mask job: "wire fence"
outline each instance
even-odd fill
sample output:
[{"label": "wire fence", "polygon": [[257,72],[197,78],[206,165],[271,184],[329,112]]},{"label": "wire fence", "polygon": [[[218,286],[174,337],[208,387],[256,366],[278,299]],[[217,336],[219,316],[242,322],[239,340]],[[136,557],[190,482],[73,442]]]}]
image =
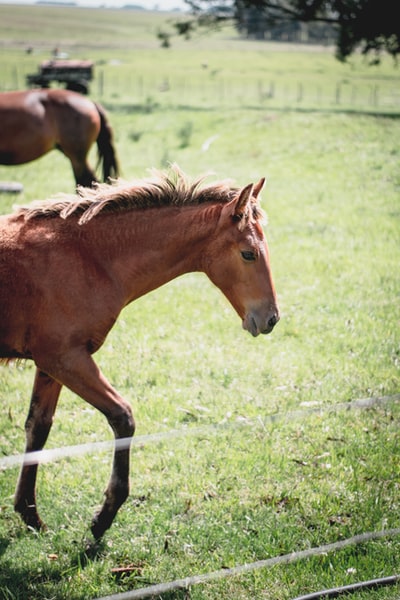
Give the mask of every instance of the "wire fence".
[{"label": "wire fence", "polygon": [[[295,421],[311,415],[348,410],[359,410],[392,404],[400,402],[400,393],[390,396],[373,397],[325,406],[309,407],[303,410],[259,416],[253,419],[196,427],[191,427],[132,438],[125,438],[115,441],[104,441],[39,451],[24,455],[7,456],[0,459],[0,470],[20,466],[22,462],[33,464],[56,461],[64,458],[102,451],[114,447],[120,449],[128,447],[130,443],[142,445],[152,443],[157,443],[182,436],[193,436],[216,433],[224,429],[243,427],[254,428],[281,421]],[[271,568],[275,566],[288,564],[308,558],[341,550],[349,546],[400,535],[400,527],[386,530],[363,533],[344,540],[283,555],[201,574],[193,575],[172,581],[163,582],[146,587],[95,599],[99,600],[136,600],[155,597],[180,590],[187,590],[193,586],[237,576],[257,570]],[[315,593],[304,598],[311,600],[334,597],[362,589],[382,585],[396,585],[400,579],[398,574],[378,580],[369,581]]]},{"label": "wire fence", "polygon": [[[267,559],[223,569],[203,574],[188,577],[169,582],[165,582],[126,592],[100,598],[96,600],[141,600],[147,598],[154,598],[158,596],[180,590],[187,590],[193,586],[241,575],[255,570],[275,567],[277,565],[284,565],[308,558],[326,554],[366,542],[400,535],[400,528],[366,533],[333,543]],[[400,579],[396,575],[389,578],[385,584],[396,584]],[[352,590],[344,591],[356,591],[362,588],[360,584]],[[340,592],[336,589],[333,597],[337,597]],[[327,598],[326,594],[320,598]]]},{"label": "wire fence", "polygon": [[[99,598],[95,600],[142,600],[146,598],[153,598],[179,591],[186,591],[195,586],[237,576],[261,569],[269,569],[279,565],[284,565],[320,555],[336,552],[353,545],[357,545],[384,538],[392,538],[400,535],[400,527],[391,529],[364,533],[332,543],[266,559],[222,569],[206,573],[189,576],[175,580],[164,582],[125,592]],[[400,401],[400,394],[391,396],[367,398],[345,403],[340,403],[326,407],[312,407],[305,410],[261,417],[255,420],[244,422],[248,426],[252,426],[256,423],[274,422],[278,420],[295,420],[312,414],[330,411],[353,410],[369,408],[378,405],[383,405]],[[399,574],[371,581],[359,582],[330,590],[323,590],[294,600],[317,600],[337,597],[343,594],[348,594],[362,590],[391,585],[397,585],[400,580]],[[199,434],[212,431],[210,427],[194,428],[169,433],[173,435]],[[233,424],[224,424],[224,428]],[[214,430],[217,430],[218,426],[214,426]],[[237,423],[232,425],[238,427]]]},{"label": "wire fence", "polygon": [[285,108],[334,109],[373,111],[379,112],[389,110],[396,111],[400,110],[400,88],[392,83],[360,82],[355,83],[342,81],[320,84],[314,82],[299,80],[286,81],[275,79],[262,79],[234,80],[223,77],[210,77],[188,78],[167,76],[163,78],[139,77],[129,77],[121,79],[117,74],[100,72],[92,87],[93,91],[99,99],[112,100],[117,104],[116,97],[124,98],[128,94],[132,104],[138,104],[150,111],[156,106],[216,108],[221,107],[238,107],[259,108],[273,106]]},{"label": "wire fence", "polygon": [[0,458],[0,470],[9,468],[18,467],[22,464],[32,464],[47,463],[90,453],[94,453],[115,448],[119,450],[128,448],[131,444],[141,446],[152,443],[157,443],[185,436],[196,436],[216,434],[222,430],[234,429],[246,427],[252,429],[261,427],[265,428],[266,424],[282,421],[296,421],[313,414],[323,414],[329,412],[335,412],[347,410],[358,410],[394,403],[400,402],[400,394],[389,396],[373,397],[329,405],[310,407],[306,409],[284,413],[279,413],[268,415],[260,415],[256,418],[194,427],[189,427],[151,434],[113,440],[108,440],[38,451],[27,454],[10,455]]},{"label": "wire fence", "polygon": [[[207,72],[194,76],[185,77],[181,75],[139,75],[135,73],[121,73],[108,69],[97,68],[95,80],[89,85],[91,95],[115,108],[139,107],[145,112],[150,112],[158,108],[191,108],[212,109],[230,107],[266,108],[270,107],[320,110],[324,109],[381,112],[398,112],[400,108],[400,87],[390,80],[377,81],[347,80],[327,82],[321,78],[321,83],[301,79],[247,78],[229,78]],[[0,91],[27,88],[26,77],[29,71],[20,67],[10,65],[8,69],[0,74]]]}]

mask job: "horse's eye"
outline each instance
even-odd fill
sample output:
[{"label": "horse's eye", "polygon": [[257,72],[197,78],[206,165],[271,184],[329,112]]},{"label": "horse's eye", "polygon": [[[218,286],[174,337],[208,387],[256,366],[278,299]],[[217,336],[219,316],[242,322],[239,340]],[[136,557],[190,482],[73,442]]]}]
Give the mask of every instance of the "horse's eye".
[{"label": "horse's eye", "polygon": [[243,259],[247,262],[253,262],[256,260],[256,256],[255,252],[251,251],[241,251],[241,255]]}]

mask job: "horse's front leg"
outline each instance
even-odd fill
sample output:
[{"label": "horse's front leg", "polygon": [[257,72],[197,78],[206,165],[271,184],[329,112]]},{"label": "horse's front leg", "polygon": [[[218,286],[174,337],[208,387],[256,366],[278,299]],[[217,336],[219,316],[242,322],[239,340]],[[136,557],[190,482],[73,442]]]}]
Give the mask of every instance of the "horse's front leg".
[{"label": "horse's front leg", "polygon": [[122,449],[115,448],[113,462],[111,477],[105,492],[105,500],[101,509],[97,512],[93,518],[91,526],[91,532],[96,540],[100,539],[104,533],[111,525],[118,510],[129,495],[129,475],[130,453],[130,438],[133,433],[132,428],[130,434],[125,430],[123,434],[118,433],[119,425],[114,428],[116,440],[126,438],[126,446]]},{"label": "horse's front leg", "polygon": [[[131,409],[128,403],[118,396],[113,389],[114,398],[108,398],[108,405],[106,411],[99,407],[105,414],[112,429],[113,429],[116,441],[116,445],[114,451],[113,464],[111,476],[105,492],[105,500],[102,507],[95,515],[92,521],[91,530],[93,535],[96,540],[102,537],[105,531],[110,527],[119,508],[125,501],[129,494],[129,483],[130,451],[131,439],[135,430],[135,425]],[[123,448],[118,448],[117,443],[118,440],[124,440]]]},{"label": "horse's front leg", "polygon": [[[43,449],[51,427],[61,388],[60,384],[51,377],[38,369],[36,371],[29,412],[25,425],[26,437],[26,454]],[[29,459],[22,467],[16,490],[14,504],[15,510],[19,512],[27,525],[36,529],[42,528],[43,524],[37,512],[35,489],[38,464],[29,464]]]},{"label": "horse's front leg", "polygon": [[122,449],[115,448],[111,477],[105,492],[105,502],[93,519],[91,529],[94,538],[98,540],[111,525],[118,510],[129,494],[129,474],[130,440],[134,433],[135,425],[131,409],[129,405],[114,389],[100,371],[90,355],[82,350],[73,350],[67,355],[59,358],[55,372],[49,367],[55,377],[71,390],[103,413],[106,417],[114,433],[116,440],[126,438],[126,443]]}]

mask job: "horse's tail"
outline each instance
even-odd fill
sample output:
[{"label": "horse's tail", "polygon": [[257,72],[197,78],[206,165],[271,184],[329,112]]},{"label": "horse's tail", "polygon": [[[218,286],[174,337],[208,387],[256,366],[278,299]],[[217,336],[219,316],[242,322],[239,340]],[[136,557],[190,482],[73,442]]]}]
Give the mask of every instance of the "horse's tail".
[{"label": "horse's tail", "polygon": [[105,111],[99,104],[95,104],[97,110],[99,114],[101,123],[100,130],[97,140],[98,156],[98,167],[102,162],[103,181],[107,181],[109,177],[117,178],[119,174],[119,167],[115,149],[113,143],[113,133],[110,125],[106,117]]}]

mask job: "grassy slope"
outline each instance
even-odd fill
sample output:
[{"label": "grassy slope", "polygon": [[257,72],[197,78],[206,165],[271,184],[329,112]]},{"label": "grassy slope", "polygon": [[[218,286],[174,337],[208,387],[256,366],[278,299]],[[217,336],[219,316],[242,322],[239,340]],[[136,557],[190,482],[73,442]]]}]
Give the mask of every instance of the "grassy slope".
[{"label": "grassy slope", "polygon": [[[192,175],[209,170],[243,184],[267,174],[268,185],[264,194],[273,267],[282,309],[282,321],[271,337],[254,340],[241,331],[238,319],[222,297],[201,275],[186,276],[139,300],[124,313],[96,359],[109,378],[133,404],[140,434],[203,426],[204,433],[136,447],[132,452],[132,494],[106,538],[97,559],[88,563],[82,551],[88,523],[108,478],[110,452],[42,466],[39,478],[39,505],[50,530],[46,535],[29,536],[12,510],[12,496],[17,473],[14,469],[1,473],[0,548],[0,598],[91,598],[178,577],[220,569],[342,539],[361,532],[398,526],[399,468],[398,403],[392,403],[370,410],[293,415],[291,411],[378,395],[399,393],[399,230],[398,189],[399,122],[395,117],[350,113],[330,104],[311,111],[277,102],[257,103],[257,93],[245,105],[236,98],[244,80],[257,81],[264,67],[268,79],[281,71],[282,82],[299,70],[310,79],[326,77],[321,85],[334,87],[338,77],[372,77],[359,63],[353,72],[336,64],[328,52],[295,54],[285,49],[230,43],[229,53],[218,37],[209,56],[201,39],[184,46],[181,42],[167,55],[155,46],[151,22],[141,41],[117,66],[103,62],[106,84],[102,99],[109,109],[125,177],[146,175],[146,168],[175,160]],[[399,572],[399,539],[395,538],[350,548],[336,553],[193,588],[191,598],[260,598],[287,599],[308,591]],[[3,404],[0,432],[1,451],[8,455],[23,449],[23,427],[33,372],[31,364],[0,369],[0,394]],[[16,201],[22,202],[72,188],[70,169],[63,156],[53,153],[37,162],[12,169],[0,166],[0,179],[22,180],[25,190],[22,198],[1,197],[3,213]],[[209,109],[195,91],[180,103],[179,94],[160,92],[158,87],[138,89],[140,69],[162,82],[175,66],[175,77],[216,78],[201,66],[202,58],[236,83],[233,102],[224,91],[224,110],[217,110],[218,99],[212,94]],[[48,447],[111,438],[103,418],[65,390]],[[19,42],[42,37],[43,14],[37,29],[28,24],[29,39],[15,10],[6,31],[17,31],[4,54],[21,57],[20,68],[32,69],[39,57],[22,55]],[[104,51],[87,35],[87,57],[121,56],[107,45],[116,37],[130,46],[126,31],[108,14],[101,27]],[[396,591],[390,588],[358,595],[354,598],[396,598]],[[111,568],[134,563],[138,569],[128,577],[117,579]],[[397,74],[384,64],[379,77],[396,81]],[[231,426],[217,431],[206,428],[217,422]],[[278,413],[289,417],[271,423],[267,417]],[[104,13],[91,13],[100,27]],[[111,90],[112,67],[118,69]],[[211,140],[208,151],[201,150],[205,140]]]}]

